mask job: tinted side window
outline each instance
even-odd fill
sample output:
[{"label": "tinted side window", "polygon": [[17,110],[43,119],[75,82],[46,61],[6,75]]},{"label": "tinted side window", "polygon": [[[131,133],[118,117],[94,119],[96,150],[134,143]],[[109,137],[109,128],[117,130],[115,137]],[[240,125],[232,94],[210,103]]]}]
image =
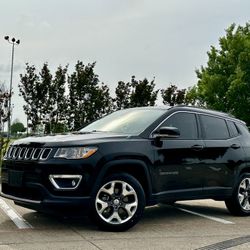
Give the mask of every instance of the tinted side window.
[{"label": "tinted side window", "polygon": [[203,128],[203,129],[205,135],[205,139],[217,140],[221,139],[225,139],[229,138],[229,133],[225,120],[220,118],[209,116],[204,115],[200,115],[201,120]]},{"label": "tinted side window", "polygon": [[248,130],[247,126],[244,125],[240,123],[237,123],[236,125],[239,130],[241,134],[249,134],[249,130]]},{"label": "tinted side window", "polygon": [[197,125],[195,114],[180,112],[182,113],[177,113],[173,115],[164,122],[161,126],[174,127],[178,128],[180,132],[180,136],[179,139],[196,139],[198,138]]},{"label": "tinted side window", "polygon": [[229,130],[230,132],[231,137],[237,137],[239,134],[238,130],[235,125],[235,123],[231,121],[227,121]]}]

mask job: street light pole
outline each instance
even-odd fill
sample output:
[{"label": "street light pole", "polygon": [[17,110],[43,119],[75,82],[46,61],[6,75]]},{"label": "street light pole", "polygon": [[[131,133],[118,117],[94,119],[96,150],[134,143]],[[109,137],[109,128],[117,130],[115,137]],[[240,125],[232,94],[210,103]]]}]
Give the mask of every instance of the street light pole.
[{"label": "street light pole", "polygon": [[8,116],[8,139],[10,138],[11,130],[11,104],[12,92],[12,88],[13,72],[14,56],[14,51],[15,45],[19,45],[20,44],[20,40],[16,40],[15,38],[9,39],[9,36],[5,36],[4,39],[8,41],[12,46],[11,63],[10,81],[9,97]]}]

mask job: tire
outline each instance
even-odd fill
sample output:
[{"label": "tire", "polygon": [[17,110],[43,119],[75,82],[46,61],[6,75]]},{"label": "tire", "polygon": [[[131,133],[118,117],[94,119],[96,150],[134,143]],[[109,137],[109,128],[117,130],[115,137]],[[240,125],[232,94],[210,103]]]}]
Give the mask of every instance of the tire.
[{"label": "tire", "polygon": [[250,174],[245,174],[241,175],[234,189],[232,197],[226,200],[225,201],[226,206],[231,214],[241,216],[245,216],[250,215]]},{"label": "tire", "polygon": [[145,205],[145,196],[144,191],[140,183],[132,176],[128,174],[124,173],[114,174],[106,178],[97,190],[92,200],[91,208],[91,216],[98,225],[100,229],[107,231],[115,231],[113,232],[123,231],[127,230],[135,225],[140,219],[142,217]]}]

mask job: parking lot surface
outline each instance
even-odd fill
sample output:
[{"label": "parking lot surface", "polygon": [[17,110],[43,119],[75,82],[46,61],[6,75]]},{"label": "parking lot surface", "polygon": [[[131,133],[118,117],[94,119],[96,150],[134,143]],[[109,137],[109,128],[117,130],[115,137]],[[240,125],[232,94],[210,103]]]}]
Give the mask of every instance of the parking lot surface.
[{"label": "parking lot surface", "polygon": [[223,202],[208,200],[189,201],[177,202],[174,206],[166,205],[162,205],[146,208],[143,219],[133,228],[128,231],[119,233],[99,231],[97,227],[90,221],[88,217],[67,217],[47,215],[30,210],[17,206],[11,201],[0,198],[0,249],[91,249],[180,249],[202,249],[206,250],[211,249],[250,249],[250,217],[235,217],[229,214]]}]

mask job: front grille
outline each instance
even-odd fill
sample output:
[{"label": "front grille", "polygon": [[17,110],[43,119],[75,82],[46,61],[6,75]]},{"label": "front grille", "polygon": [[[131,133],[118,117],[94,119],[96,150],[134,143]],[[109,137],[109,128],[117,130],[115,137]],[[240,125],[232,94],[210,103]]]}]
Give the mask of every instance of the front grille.
[{"label": "front grille", "polygon": [[51,148],[39,148],[20,146],[10,146],[8,150],[5,158],[7,159],[20,160],[36,160],[40,159],[41,160],[47,160],[52,150]]}]

